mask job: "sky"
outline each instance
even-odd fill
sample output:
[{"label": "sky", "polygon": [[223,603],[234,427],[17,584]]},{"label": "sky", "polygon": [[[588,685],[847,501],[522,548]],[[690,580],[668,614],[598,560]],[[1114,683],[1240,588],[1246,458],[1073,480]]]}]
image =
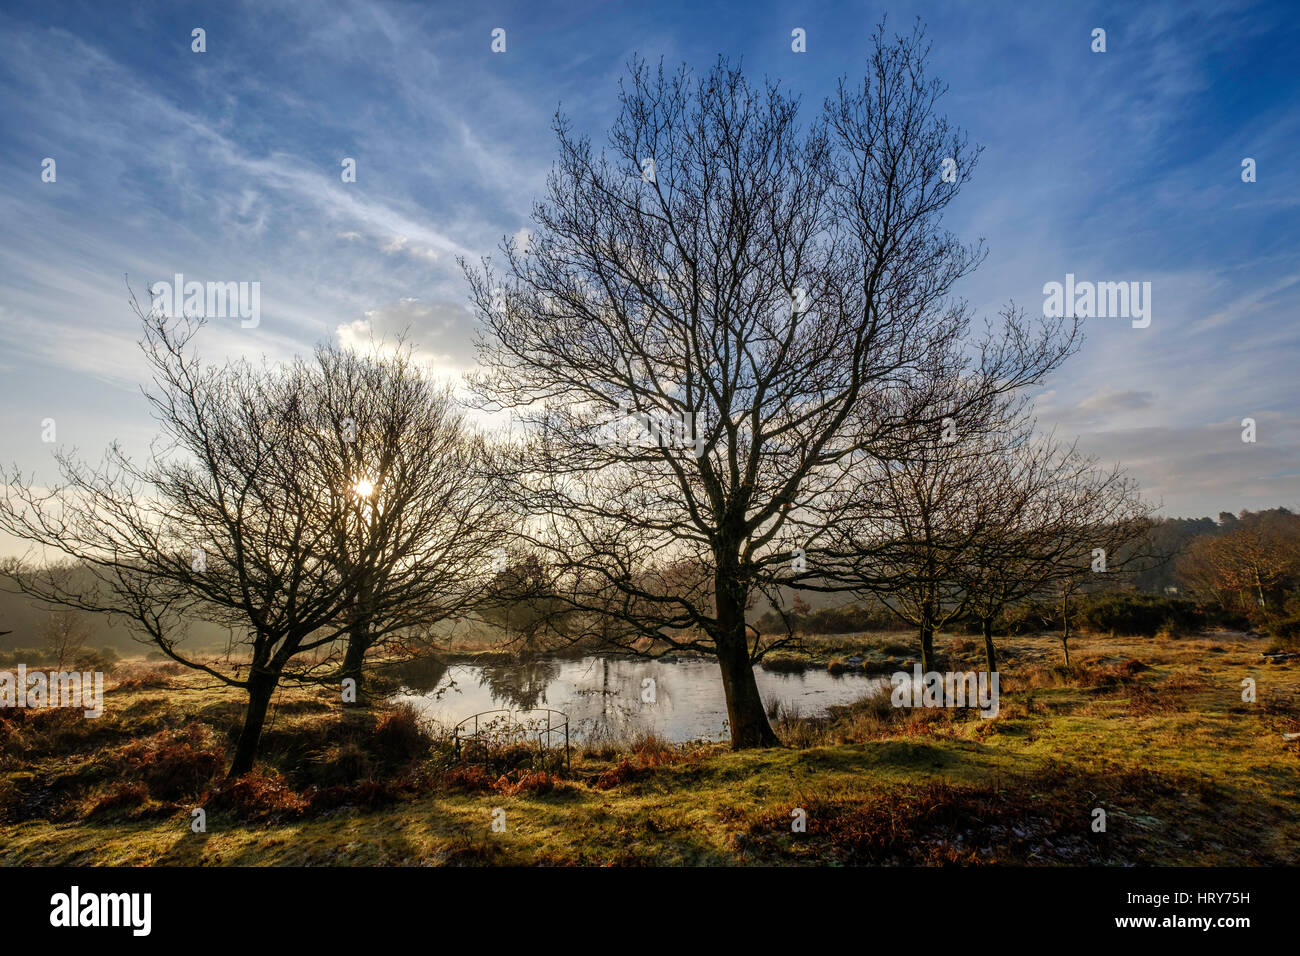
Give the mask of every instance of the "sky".
[{"label": "sky", "polygon": [[[1006,302],[1041,310],[1045,284],[1065,280],[1151,283],[1150,325],[1138,329],[1125,317],[1085,318],[1083,349],[1036,392],[1039,424],[1106,462],[1122,462],[1166,515],[1195,516],[1281,505],[1300,510],[1300,192],[1294,151],[1300,142],[1300,11],[1294,3],[694,3],[61,3],[6,3],[0,23],[0,460],[53,483],[53,448],[72,446],[93,460],[114,439],[139,456],[157,432],[140,390],[147,380],[127,285],[146,303],[150,284],[182,273],[188,281],[259,282],[261,311],[257,325],[214,318],[199,340],[203,356],[287,358],[325,340],[353,344],[408,328],[423,357],[447,377],[473,368],[475,322],[458,256],[476,260],[526,228],[556,152],[552,123],[558,109],[600,144],[617,113],[617,82],[633,54],[705,71],[720,53],[800,94],[810,119],[841,75],[860,81],[879,18],[893,34],[923,20],[932,43],[930,71],[950,85],[943,111],[984,149],[973,177],[944,219],[963,240],[985,240],[989,258],[957,290],[979,314],[994,316]],[[805,31],[806,52],[792,51],[793,30]],[[343,160],[355,160],[355,182],[343,182]],[[1255,421],[1255,442],[1242,441],[1245,418]],[[505,52],[491,50],[496,29],[505,30]],[[1105,30],[1105,52],[1093,52],[1095,29]],[[1254,182],[1243,182],[1243,160],[1254,159]]]}]

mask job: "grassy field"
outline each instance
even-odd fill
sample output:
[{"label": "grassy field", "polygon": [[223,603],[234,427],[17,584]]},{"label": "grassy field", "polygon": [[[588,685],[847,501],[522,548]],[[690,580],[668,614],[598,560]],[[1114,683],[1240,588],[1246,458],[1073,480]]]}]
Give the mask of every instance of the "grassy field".
[{"label": "grassy field", "polygon": [[[631,864],[1300,864],[1300,743],[1282,737],[1300,730],[1300,666],[1262,663],[1263,639],[1224,633],[1163,640],[1081,636],[1072,642],[1073,669],[1060,666],[1060,643],[1051,636],[1003,638],[1001,713],[989,721],[967,711],[895,709],[879,697],[813,720],[785,713],[776,720],[785,748],[735,754],[722,745],[665,746],[649,739],[577,754],[569,773],[530,768],[520,754],[500,753],[486,766],[457,763],[447,741],[430,738],[403,707],[343,713],[336,696],[315,690],[284,690],[275,703],[259,772],[231,785],[221,780],[243,705],[237,695],[169,666],[132,662],[113,673],[103,718],[86,721],[78,711],[0,711],[0,864],[246,865]],[[900,634],[812,641],[815,658],[851,654],[901,662]],[[956,668],[978,665],[977,641],[941,640]],[[191,810],[206,807],[206,833],[191,832]],[[1257,703],[1242,702],[1242,679],[1257,681]],[[791,832],[795,808],[806,812],[806,833]],[[1106,811],[1106,832],[1092,830],[1097,808]],[[495,811],[504,811],[504,833],[491,830]]]}]

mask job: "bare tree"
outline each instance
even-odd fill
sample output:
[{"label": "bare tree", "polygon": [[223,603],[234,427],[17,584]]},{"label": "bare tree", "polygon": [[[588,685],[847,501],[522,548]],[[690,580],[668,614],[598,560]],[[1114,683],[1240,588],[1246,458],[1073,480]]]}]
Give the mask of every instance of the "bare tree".
[{"label": "bare tree", "polygon": [[[997,670],[992,625],[1003,609],[1014,602],[1066,588],[1065,599],[1089,583],[1088,575],[1109,571],[1113,577],[1142,567],[1147,554],[1139,547],[1149,526],[1150,509],[1122,469],[1103,470],[1091,459],[1047,436],[1036,436],[1027,399],[1005,394],[981,408],[981,414],[949,419],[941,430],[918,429],[915,440],[895,458],[862,469],[848,493],[852,504],[829,531],[840,558],[824,562],[822,586],[838,582],[872,594],[898,617],[918,628],[923,669],[934,669],[933,635],[951,622],[970,618],[980,622],[988,672]],[[1068,655],[1068,631],[1062,636]]]},{"label": "bare tree", "polygon": [[333,654],[320,659],[327,680],[353,679],[359,702],[365,699],[363,662],[371,649],[398,646],[390,639],[411,628],[427,629],[470,608],[494,579],[493,553],[507,543],[510,521],[506,498],[495,485],[486,442],[470,432],[450,390],[433,388],[404,342],[374,343],[368,356],[333,346],[318,347],[313,362],[298,360],[289,373],[292,390],[308,396],[307,459],[321,484],[354,490],[347,520],[334,526],[328,552],[355,589],[348,597],[346,650],[336,672]]},{"label": "bare tree", "polygon": [[[251,769],[272,695],[281,680],[292,674],[294,657],[332,641],[354,586],[324,556],[335,529],[347,521],[354,493],[351,488],[317,486],[300,443],[289,439],[305,429],[302,396],[282,387],[283,379],[243,362],[205,369],[185,352],[202,322],[144,314],[144,350],[153,370],[155,387],[146,394],[164,434],[149,460],[137,465],[114,444],[99,467],[89,467],[62,451],[56,454],[63,481],[46,494],[17,474],[9,476],[0,524],[17,536],[81,562],[91,571],[91,583],[71,590],[37,567],[16,575],[21,588],[68,606],[120,615],[171,658],[248,693],[248,706],[230,772],[234,777]],[[187,622],[201,618],[230,626],[249,658],[229,664],[195,659],[181,645]]]},{"label": "bare tree", "polygon": [[[201,321],[141,313],[145,331],[143,347],[154,373],[154,387],[145,393],[164,434],[147,461],[139,465],[113,445],[101,466],[90,467],[59,451],[62,482],[47,493],[15,471],[7,479],[0,526],[18,537],[82,563],[90,571],[90,583],[71,588],[39,565],[20,568],[13,578],[29,593],[66,606],[118,615],[170,657],[248,694],[248,706],[229,774],[236,777],[252,768],[271,697],[280,683],[320,680],[319,657],[356,630],[361,599],[368,642],[415,618],[414,603],[462,572],[469,563],[466,544],[455,538],[456,514],[431,544],[427,513],[459,509],[467,502],[447,490],[462,487],[421,471],[423,464],[465,465],[474,455],[429,461],[394,450],[405,436],[422,452],[454,444],[453,415],[406,373],[365,372],[395,387],[365,394],[379,406],[358,410],[358,422],[385,422],[388,457],[368,457],[375,446],[363,425],[358,431],[361,458],[343,456],[335,443],[339,430],[321,426],[338,407],[317,400],[301,363],[290,370],[238,362],[206,367],[189,354]],[[243,654],[225,661],[197,659],[182,644],[187,623],[203,619],[228,626]],[[401,423],[436,411],[420,421],[448,444],[412,435]],[[376,467],[367,492],[356,467]]]},{"label": "bare tree", "polygon": [[1096,459],[1080,454],[1074,445],[1063,446],[1050,436],[1034,439],[1029,422],[1020,425],[1021,437],[988,463],[979,497],[993,518],[970,543],[965,560],[958,564],[959,580],[966,595],[968,615],[980,623],[988,673],[998,669],[993,636],[994,622],[1007,606],[1056,590],[1066,607],[1062,639],[1068,663],[1068,602],[1073,593],[1098,574],[1122,575],[1144,567],[1149,555],[1141,546],[1151,523],[1151,508],[1140,496],[1136,485],[1118,465],[1110,469],[1099,468]]},{"label": "bare tree", "polygon": [[556,123],[560,155],[527,243],[504,242],[504,270],[466,268],[484,331],[476,388],[486,408],[510,408],[522,430],[509,450],[508,475],[531,514],[527,540],[565,569],[558,590],[576,611],[589,612],[587,633],[645,653],[671,647],[708,652],[718,658],[734,748],[775,744],[752,669],[768,648],[745,616],[756,595],[810,579],[819,537],[835,520],[836,493],[861,461],[891,457],[919,425],[964,413],[1045,374],[1067,353],[1074,336],[1059,323],[1031,329],[1015,311],[977,340],[969,334],[970,314],[949,292],[983,257],[941,229],[941,214],[971,173],[976,153],[935,111],[944,88],[924,77],[925,46],[920,33],[888,42],[881,27],[864,82],[842,84],[816,120],[801,128],[798,102],[771,82],[758,89],[723,59],[704,77],[633,61],[607,151],[598,154],[561,116]]},{"label": "bare tree", "polygon": [[848,504],[825,535],[832,544],[821,557],[822,585],[843,585],[870,594],[901,620],[917,628],[923,669],[929,673],[935,666],[934,638],[946,625],[967,615],[973,595],[966,572],[980,545],[993,539],[1008,520],[1007,463],[1016,448],[1028,440],[1030,425],[1024,413],[1026,398],[1005,392],[963,402],[971,383],[955,378],[948,390],[967,411],[960,417],[948,416],[938,428],[918,424],[911,439],[890,458],[863,462],[844,492]]},{"label": "bare tree", "polygon": [[52,608],[38,627],[38,632],[48,650],[57,670],[64,671],[66,665],[72,665],[84,651],[91,634],[90,624],[85,614],[69,608]]}]

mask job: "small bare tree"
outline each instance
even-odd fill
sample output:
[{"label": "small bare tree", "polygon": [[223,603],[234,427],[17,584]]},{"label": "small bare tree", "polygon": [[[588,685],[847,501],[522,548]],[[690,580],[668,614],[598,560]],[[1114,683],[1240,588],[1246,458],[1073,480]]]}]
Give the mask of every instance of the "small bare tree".
[{"label": "small bare tree", "polygon": [[90,622],[85,614],[69,608],[51,608],[38,627],[38,634],[42,639],[57,670],[64,671],[68,665],[73,665],[83,653],[91,634]]},{"label": "small bare tree", "polygon": [[[365,624],[368,641],[417,618],[415,603],[439,587],[458,588],[453,578],[471,563],[472,535],[457,539],[456,521],[474,519],[473,500],[447,491],[464,487],[421,468],[467,466],[475,457],[420,458],[401,451],[403,437],[423,452],[445,446],[413,437],[402,423],[437,410],[430,428],[454,445],[453,414],[409,375],[365,369],[394,388],[367,391],[369,420],[386,422],[388,457],[342,457],[335,443],[342,422],[321,427],[336,406],[318,400],[301,363],[290,370],[238,362],[206,367],[189,354],[201,321],[142,313],[145,354],[154,372],[154,388],[146,393],[164,435],[148,461],[138,465],[113,445],[100,467],[88,467],[62,451],[57,454],[63,482],[48,492],[16,472],[7,475],[0,527],[36,545],[71,558],[89,569],[89,583],[72,587],[39,565],[17,569],[13,579],[28,592],[64,606],[119,615],[169,657],[247,693],[248,705],[229,774],[237,776],[251,769],[274,690],[284,681],[315,682],[322,676],[318,658]],[[243,654],[224,661],[197,659],[182,643],[186,625],[196,619],[228,626]],[[431,511],[453,516],[433,544],[425,516]],[[376,447],[364,428],[358,432],[363,456]],[[357,474],[358,465],[375,466],[373,479]]]},{"label": "small bare tree", "polygon": [[[1022,430],[1014,426],[1025,400],[1005,395],[960,418],[950,417],[939,427],[916,427],[913,438],[890,459],[864,462],[847,491],[848,506],[826,535],[834,543],[822,565],[822,585],[846,585],[873,596],[899,619],[917,628],[922,668],[928,672],[935,669],[934,634],[965,615],[973,593],[962,575],[978,543],[989,539],[1006,519],[1003,497],[989,492],[998,486],[998,466],[1015,443],[1025,440]],[[952,394],[961,395],[963,383],[953,382]]]},{"label": "small bare tree", "polygon": [[410,348],[401,340],[389,346],[375,342],[369,355],[330,346],[318,347],[313,362],[298,360],[288,373],[291,388],[308,397],[305,413],[310,425],[298,439],[308,444],[307,458],[321,485],[351,488],[353,495],[347,520],[335,525],[327,553],[355,589],[346,599],[347,640],[340,665],[332,654],[320,658],[323,680],[354,680],[358,702],[365,700],[363,665],[368,651],[386,646],[390,651],[406,644],[392,639],[411,629],[425,630],[468,610],[494,580],[494,553],[504,548],[512,525],[506,499],[494,477],[487,443],[470,432],[450,390],[434,388],[416,364]]},{"label": "small bare tree", "polygon": [[[1049,436],[1036,436],[1025,399],[1007,396],[985,407],[983,415],[950,420],[943,430],[920,430],[906,453],[863,471],[851,492],[852,506],[831,531],[841,558],[826,565],[824,583],[846,583],[873,594],[898,617],[918,628],[924,670],[932,670],[934,633],[950,622],[971,618],[980,622],[989,674],[997,669],[992,625],[1003,609],[1014,602],[1067,589],[1065,598],[1110,571],[1110,578],[1139,568],[1146,556],[1139,546],[1149,525],[1150,507],[1142,501],[1133,482],[1117,467],[1109,471]],[[1062,636],[1068,657],[1068,631]]]},{"label": "small bare tree", "polygon": [[1055,590],[1066,608],[1062,639],[1068,665],[1068,602],[1071,595],[1096,575],[1111,574],[1111,578],[1140,569],[1150,556],[1142,546],[1151,523],[1151,507],[1140,496],[1135,482],[1118,466],[1108,469],[1099,467],[1095,458],[1080,454],[1074,445],[1064,446],[1048,436],[1035,439],[1028,422],[1021,424],[1021,438],[988,463],[979,495],[994,519],[971,541],[964,560],[958,566],[959,580],[966,595],[968,614],[980,623],[988,673],[998,669],[993,634],[994,622],[1006,607],[1029,598],[1047,596]]}]

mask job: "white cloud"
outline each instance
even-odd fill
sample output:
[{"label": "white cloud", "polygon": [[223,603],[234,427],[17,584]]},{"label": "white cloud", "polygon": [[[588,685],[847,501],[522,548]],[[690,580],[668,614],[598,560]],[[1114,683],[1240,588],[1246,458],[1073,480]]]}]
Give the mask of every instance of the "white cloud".
[{"label": "white cloud", "polygon": [[363,319],[341,324],[334,330],[340,346],[360,352],[367,352],[373,349],[390,352],[403,342],[412,348],[417,361],[441,378],[457,377],[474,366],[475,355],[473,344],[473,318],[467,310],[449,303],[425,302],[415,298],[405,298],[365,311]]}]

